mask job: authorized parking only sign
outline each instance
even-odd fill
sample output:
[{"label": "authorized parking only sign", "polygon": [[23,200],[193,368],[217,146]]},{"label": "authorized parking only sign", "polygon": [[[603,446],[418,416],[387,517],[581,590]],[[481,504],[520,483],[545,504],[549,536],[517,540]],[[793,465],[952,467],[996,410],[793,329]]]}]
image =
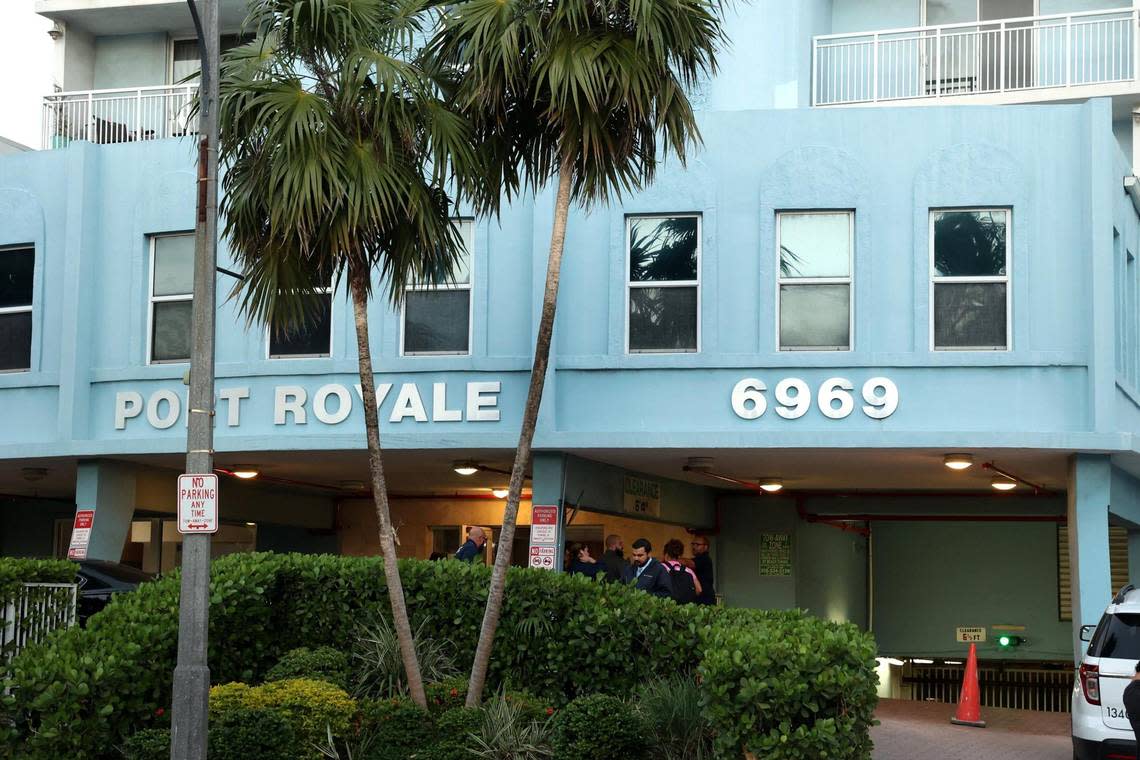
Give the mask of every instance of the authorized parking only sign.
[{"label": "authorized parking only sign", "polygon": [[218,490],[218,479],[216,474],[185,474],[178,477],[178,529],[180,533],[215,533],[218,529],[217,512]]}]

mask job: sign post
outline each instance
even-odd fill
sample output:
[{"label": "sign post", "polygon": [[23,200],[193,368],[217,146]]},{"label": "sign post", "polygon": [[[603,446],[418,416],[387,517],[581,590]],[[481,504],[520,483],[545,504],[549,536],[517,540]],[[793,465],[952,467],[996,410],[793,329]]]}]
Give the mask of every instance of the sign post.
[{"label": "sign post", "polygon": [[[217,227],[219,36],[218,0],[190,0],[189,7],[196,30],[201,67],[194,272],[192,309],[186,474],[203,478],[213,476],[213,432],[215,397],[215,338]],[[205,760],[207,755],[207,712],[210,675],[207,661],[211,532],[199,529],[183,535],[177,659],[173,677],[171,760]],[[216,530],[216,478],[213,485],[214,525]],[[194,519],[196,526],[204,520]]]},{"label": "sign post", "polygon": [[555,570],[556,562],[558,535],[558,507],[553,505],[533,505],[532,510],[532,516],[528,567]]},{"label": "sign post", "polygon": [[95,514],[95,509],[81,509],[76,512],[67,556],[69,560],[82,560],[86,559],[92,531]]}]

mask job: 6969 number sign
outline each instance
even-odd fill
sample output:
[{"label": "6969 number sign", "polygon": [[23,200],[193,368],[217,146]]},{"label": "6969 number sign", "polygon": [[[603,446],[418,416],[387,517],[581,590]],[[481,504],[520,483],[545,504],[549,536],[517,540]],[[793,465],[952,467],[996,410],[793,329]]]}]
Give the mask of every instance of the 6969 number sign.
[{"label": "6969 number sign", "polygon": [[[855,386],[848,378],[832,377],[823,381],[815,391],[815,401],[821,413],[829,419],[843,419],[852,414],[856,408]],[[897,410],[899,403],[899,390],[891,379],[884,377],[873,377],[864,382],[860,390],[862,413],[873,419],[886,419]],[[793,377],[780,380],[774,387],[775,412],[782,418],[790,420],[802,417],[811,409],[814,391],[805,380]],[[755,378],[746,378],[739,381],[733,389],[731,399],[733,411],[739,417],[746,420],[759,419],[767,411],[769,403],[766,394],[768,387],[763,381]]]}]

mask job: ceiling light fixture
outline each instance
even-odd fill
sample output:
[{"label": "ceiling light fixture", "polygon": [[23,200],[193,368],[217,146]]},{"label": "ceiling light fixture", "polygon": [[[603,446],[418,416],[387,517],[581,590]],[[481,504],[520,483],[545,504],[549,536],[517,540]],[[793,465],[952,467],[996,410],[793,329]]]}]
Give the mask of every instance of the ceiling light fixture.
[{"label": "ceiling light fixture", "polygon": [[453,470],[458,474],[462,476],[467,476],[472,475],[479,471],[479,467],[475,462],[469,461],[455,461],[453,464]]},{"label": "ceiling light fixture", "polygon": [[973,455],[964,453],[958,453],[954,454],[947,454],[944,458],[944,465],[948,468],[960,471],[970,468],[974,462]]},{"label": "ceiling light fixture", "polygon": [[758,478],[758,482],[761,489],[769,493],[776,493],[783,489],[783,481],[779,478],[765,477],[763,478]]},{"label": "ceiling light fixture", "polygon": [[991,485],[994,489],[1001,491],[1009,491],[1015,489],[1018,484],[1015,480],[1000,476],[992,478]]},{"label": "ceiling light fixture", "polygon": [[238,478],[246,480],[255,478],[258,476],[259,472],[255,465],[247,464],[236,464],[231,470],[231,474]]},{"label": "ceiling light fixture", "polygon": [[492,495],[497,499],[505,499],[508,495],[510,491],[506,488],[493,488],[491,491]]}]

